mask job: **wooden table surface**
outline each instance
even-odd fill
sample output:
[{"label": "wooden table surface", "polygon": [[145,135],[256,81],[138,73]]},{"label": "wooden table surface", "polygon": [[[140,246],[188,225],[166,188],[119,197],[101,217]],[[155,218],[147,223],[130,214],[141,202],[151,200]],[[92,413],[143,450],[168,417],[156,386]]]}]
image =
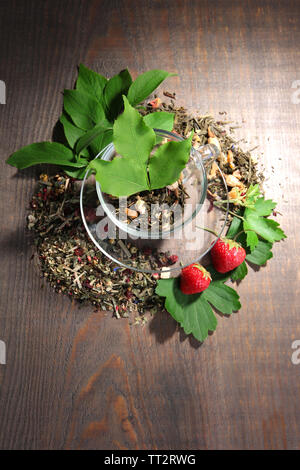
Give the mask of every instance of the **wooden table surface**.
[{"label": "wooden table surface", "polygon": [[[5,0],[0,2],[0,79],[6,83],[6,104],[0,104],[1,199],[1,288],[0,339],[7,344],[7,365],[0,365],[0,449],[300,449],[300,365],[292,365],[292,342],[300,338],[299,202],[300,88],[300,73],[300,0],[151,1]],[[29,200],[33,191],[36,169],[18,172],[4,163],[8,155],[25,144],[51,139],[53,127],[61,112],[63,88],[72,88],[77,72],[76,67],[80,62],[109,77],[127,66],[133,76],[155,67],[178,73],[178,77],[170,78],[165,88],[176,91],[177,101],[193,110],[208,111],[217,116],[219,111],[227,110],[234,121],[245,122],[238,134],[249,140],[249,146],[259,144],[268,177],[266,194],[278,201],[279,217],[288,239],[274,247],[274,258],[258,272],[251,272],[238,288],[243,308],[229,318],[219,317],[217,330],[201,346],[178,330],[174,321],[165,313],[157,314],[145,327],[129,326],[127,319],[118,320],[88,307],[80,308],[45,285],[42,290],[39,275],[30,258],[31,251],[25,220]]]}]

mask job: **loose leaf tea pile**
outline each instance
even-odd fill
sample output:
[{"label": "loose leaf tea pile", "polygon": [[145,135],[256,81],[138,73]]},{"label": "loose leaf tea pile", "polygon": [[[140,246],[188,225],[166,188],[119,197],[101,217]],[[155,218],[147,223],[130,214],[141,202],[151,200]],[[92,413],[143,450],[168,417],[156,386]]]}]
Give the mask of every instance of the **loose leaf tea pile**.
[{"label": "loose leaf tea pile", "polygon": [[[113,311],[116,317],[133,316],[137,322],[146,321],[147,315],[165,308],[187,333],[202,341],[216,328],[217,320],[213,308],[225,314],[230,314],[241,307],[237,292],[224,283],[229,279],[236,281],[243,279],[248,273],[247,262],[261,267],[272,255],[272,245],[286,236],[274,218],[276,202],[264,199],[261,186],[263,176],[259,174],[251,151],[244,151],[233,135],[234,128],[229,121],[214,119],[211,115],[199,116],[190,115],[183,107],[175,106],[175,94],[163,92],[170,99],[166,104],[157,97],[147,102],[147,97],[171,74],[161,70],[152,70],[141,75],[133,81],[127,68],[109,79],[81,65],[74,90],[64,90],[63,112],[60,118],[65,137],[65,143],[45,142],[27,145],[10,156],[6,162],[20,169],[42,163],[60,165],[60,172],[53,176],[42,174],[31,202],[31,212],[28,217],[28,228],[33,231],[39,264],[43,275],[56,290],[82,302],[89,302],[97,309]],[[188,196],[182,183],[182,172],[190,157],[191,145],[196,149],[205,144],[211,144],[219,149],[217,160],[205,163],[208,179],[207,196],[210,202],[209,211],[227,211],[227,203],[230,202],[227,236],[217,243],[235,243],[241,253],[240,264],[232,262],[227,274],[220,274],[211,265],[206,267],[210,283],[205,290],[193,290],[191,295],[182,294],[179,279],[170,279],[165,275],[141,273],[115,265],[97,250],[85,231],[79,210],[79,188],[76,180],[82,179],[88,170],[94,174],[102,189],[112,199],[129,195],[130,206],[126,213],[129,219],[136,217],[147,205],[166,197],[183,206]],[[146,267],[150,260],[152,270],[162,271],[178,261],[178,257],[169,253],[141,250],[127,241],[125,246],[121,240],[109,239],[112,251],[121,247],[131,259],[134,266]],[[89,203],[89,191],[85,195],[85,219],[94,224],[97,220],[94,205]],[[109,162],[94,157],[110,143],[114,144],[115,154]],[[153,129],[175,132],[185,138],[181,141],[165,141]],[[224,176],[229,190],[227,195],[221,172]],[[163,230],[163,220],[157,221]],[[218,270],[227,272],[222,265]],[[218,261],[223,259],[219,252]]]},{"label": "loose leaf tea pile", "polygon": [[[57,292],[66,294],[72,298],[82,302],[87,301],[95,307],[100,309],[113,311],[116,317],[126,317],[131,314],[138,321],[139,317],[145,313],[153,313],[162,308],[162,299],[154,292],[156,285],[156,276],[130,270],[116,265],[95,248],[88,235],[83,225],[79,209],[79,189],[74,180],[63,174],[51,176],[42,173],[38,182],[36,191],[31,201],[31,211],[28,217],[28,228],[33,231],[39,265],[44,277]],[[143,265],[147,255],[132,246],[130,250],[138,259],[139,264]],[[86,218],[91,221],[96,220],[95,209],[87,209]],[[162,259],[157,259],[157,266],[161,264]]]}]

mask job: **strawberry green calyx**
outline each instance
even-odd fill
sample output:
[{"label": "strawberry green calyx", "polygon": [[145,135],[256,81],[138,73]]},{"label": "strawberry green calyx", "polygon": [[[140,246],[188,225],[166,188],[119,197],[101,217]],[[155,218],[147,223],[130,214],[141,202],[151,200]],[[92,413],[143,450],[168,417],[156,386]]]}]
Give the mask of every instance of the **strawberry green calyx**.
[{"label": "strawberry green calyx", "polygon": [[232,239],[226,238],[220,238],[220,239],[223,243],[227,245],[230,250],[234,248],[238,249],[242,247],[241,246],[239,243]]},{"label": "strawberry green calyx", "polygon": [[180,281],[180,288],[182,293],[187,295],[200,293],[206,289],[207,289],[211,281],[211,277],[209,272],[202,266],[198,263],[194,263],[182,269]]},{"label": "strawberry green calyx", "polygon": [[203,266],[198,263],[194,263],[196,264],[193,264],[193,268],[194,267],[198,269],[203,273],[203,277],[204,279],[208,279],[212,280],[211,275]]}]

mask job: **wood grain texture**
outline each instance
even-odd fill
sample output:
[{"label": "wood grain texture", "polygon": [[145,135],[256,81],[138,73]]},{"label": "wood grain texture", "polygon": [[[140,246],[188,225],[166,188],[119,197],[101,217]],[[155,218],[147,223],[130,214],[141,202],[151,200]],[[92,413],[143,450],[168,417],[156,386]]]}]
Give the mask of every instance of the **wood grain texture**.
[{"label": "wood grain texture", "polygon": [[[291,363],[291,342],[300,338],[299,264],[300,212],[299,188],[300,104],[292,103],[292,83],[300,78],[300,0],[196,1],[147,1],[12,0],[0,2],[0,77],[7,85],[7,105],[0,105],[1,201],[1,287],[0,338],[7,344],[7,366],[0,365],[0,449],[300,449],[300,416],[299,403],[300,367]],[[56,294],[46,285],[41,290],[41,280],[30,259],[30,247],[25,225],[26,210],[38,169],[30,169],[18,174],[4,163],[7,156],[22,145],[51,138],[53,127],[61,111],[63,88],[71,87],[76,77],[76,65],[82,62],[104,74],[111,75],[128,66],[133,75],[152,68],[161,68],[179,73],[165,87],[176,92],[178,101],[191,109],[212,112],[229,111],[232,120],[247,121],[239,134],[264,150],[264,164],[270,177],[266,185],[267,194],[279,201],[280,220],[289,238],[274,248],[274,259],[256,273],[252,272],[238,288],[244,308],[230,318],[219,317],[217,331],[201,346],[183,334],[167,314],[160,313],[145,327],[130,327],[127,322],[71,304],[68,299]]]}]

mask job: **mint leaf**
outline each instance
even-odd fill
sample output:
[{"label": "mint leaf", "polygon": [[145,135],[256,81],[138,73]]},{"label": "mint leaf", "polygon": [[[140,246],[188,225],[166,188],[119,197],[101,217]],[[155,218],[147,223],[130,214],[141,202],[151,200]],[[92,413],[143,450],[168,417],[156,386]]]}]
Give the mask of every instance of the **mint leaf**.
[{"label": "mint leaf", "polygon": [[181,172],[186,165],[189,159],[192,139],[193,135],[191,134],[189,138],[180,142],[168,142],[162,145],[156,150],[155,154],[150,157],[149,164],[149,176],[151,189],[156,189],[164,187],[175,182],[179,177]]},{"label": "mint leaf", "polygon": [[174,279],[160,279],[156,288],[156,293],[161,296],[166,298],[165,303],[165,308],[171,315],[183,328],[186,334],[192,333],[195,338],[202,342],[207,338],[209,331],[215,331],[217,324],[217,320],[212,310],[211,305],[223,313],[230,314],[241,307],[238,295],[235,290],[227,286],[221,281],[212,281],[210,285],[205,291],[200,294],[188,295],[183,294],[180,289],[180,278]]},{"label": "mint leaf", "polygon": [[80,153],[83,149],[87,148],[94,140],[102,134],[109,130],[113,131],[111,130],[113,129],[108,129],[101,124],[98,124],[79,138],[76,144],[76,153]]},{"label": "mint leaf", "polygon": [[112,142],[113,138],[113,129],[106,129],[105,131],[93,140],[90,144],[90,148],[93,155],[95,156],[103,149],[109,144]]},{"label": "mint leaf", "polygon": [[77,90],[64,90],[64,108],[71,118],[75,125],[82,129],[87,130],[91,128],[96,124],[105,120],[105,116],[103,108],[99,102],[94,98],[90,95],[84,92]]},{"label": "mint leaf", "polygon": [[157,69],[148,71],[138,76],[135,81],[131,84],[127,96],[129,101],[132,106],[135,106],[146,99],[150,94],[169,76],[173,76],[177,74],[171,74],[165,71]]},{"label": "mint leaf", "polygon": [[101,103],[103,104],[103,90],[108,80],[103,76],[94,71],[89,69],[82,64],[80,64],[79,69],[78,76],[76,84],[76,89],[84,92],[89,94],[95,98]]},{"label": "mint leaf", "polygon": [[116,157],[110,162],[97,159],[90,162],[90,167],[96,170],[96,179],[101,185],[101,189],[105,192],[119,197],[126,196],[148,189],[149,185],[147,170],[147,165],[150,153],[155,143],[155,132],[145,124],[142,117],[129,103],[124,95],[124,111],[116,120],[113,127],[113,140],[116,151],[123,157]]},{"label": "mint leaf", "polygon": [[174,123],[174,119],[175,115],[176,114],[162,111],[157,111],[144,116],[143,119],[144,121],[149,127],[159,129],[170,131],[172,131]]},{"label": "mint leaf", "polygon": [[136,164],[145,175],[148,182],[146,166],[151,151],[155,143],[155,134],[153,130],[146,125],[137,110],[130,106],[129,102],[125,96],[123,97],[124,103],[124,111],[115,122],[113,128],[113,141],[117,152],[124,157],[130,159],[134,158]]},{"label": "mint leaf", "polygon": [[231,279],[234,281],[238,281],[244,279],[248,272],[248,269],[246,264],[244,260],[243,263],[233,270],[231,275]]},{"label": "mint leaf", "polygon": [[[78,168],[64,168],[64,172],[69,176],[73,178],[81,180],[82,179],[83,179],[87,171],[87,162],[84,163],[85,166],[82,168],[76,169]],[[83,161],[82,162],[83,164]]]},{"label": "mint leaf", "polygon": [[131,76],[127,69],[125,69],[110,79],[105,86],[103,93],[104,93],[104,99],[109,119],[114,120],[118,116],[122,109],[123,103],[122,96],[126,95],[132,82]]},{"label": "mint leaf", "polygon": [[[156,137],[154,131],[146,125],[142,117],[137,110],[132,107],[124,95],[124,111],[116,120],[113,127],[113,141],[116,151],[121,157],[117,156],[110,162],[106,162],[102,160],[98,159],[90,163],[90,167],[96,171],[96,180],[101,184],[102,190],[117,197],[130,195],[145,190],[150,190],[164,187],[173,183],[178,179],[189,158],[192,138],[178,142],[169,142],[158,148],[154,155],[150,156],[151,151],[155,144]],[[82,136],[81,140],[86,139]]]},{"label": "mint leaf", "polygon": [[257,245],[255,249],[250,253],[246,255],[246,260],[253,264],[258,265],[260,266],[265,264],[269,259],[273,257],[272,250],[271,252],[272,247],[272,243],[266,242],[268,241],[259,240]]},{"label": "mint leaf", "polygon": [[77,127],[72,123],[66,114],[67,113],[63,113],[60,118],[60,121],[63,126],[66,139],[71,148],[74,148],[76,142],[81,136],[85,134],[84,130]]},{"label": "mint leaf", "polygon": [[54,142],[43,142],[41,143],[36,143],[25,146],[11,155],[6,162],[11,165],[19,169],[23,169],[34,165],[44,163],[53,164],[70,167],[80,168],[85,167],[83,163],[74,162],[74,156],[72,150],[71,150],[62,144]]}]

